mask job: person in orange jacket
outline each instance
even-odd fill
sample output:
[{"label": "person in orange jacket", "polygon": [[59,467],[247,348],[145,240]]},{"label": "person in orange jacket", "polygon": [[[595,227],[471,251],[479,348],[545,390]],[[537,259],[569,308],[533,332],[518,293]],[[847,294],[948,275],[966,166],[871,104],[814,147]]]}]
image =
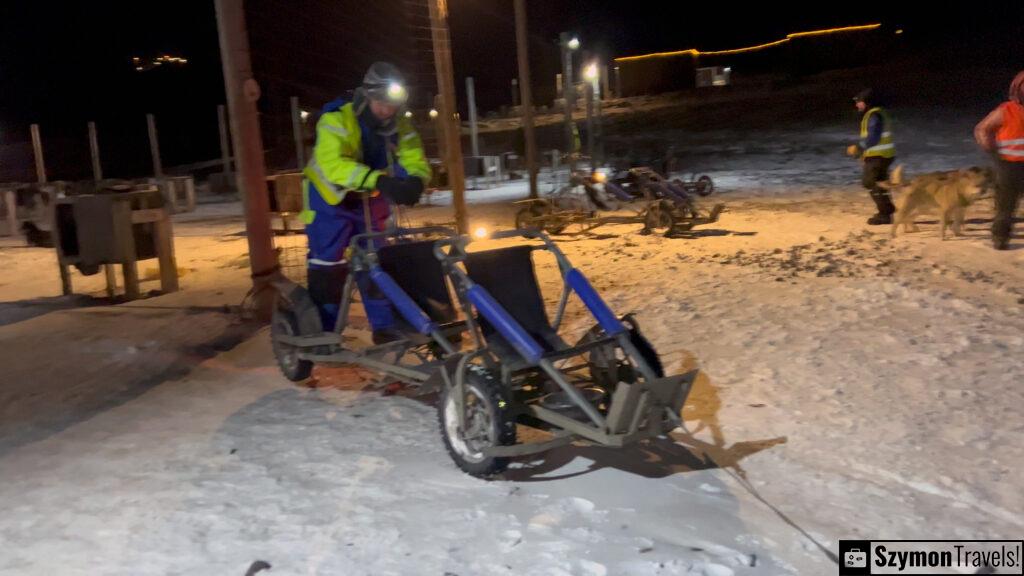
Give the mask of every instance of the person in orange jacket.
[{"label": "person in orange jacket", "polygon": [[993,246],[998,250],[1004,250],[1008,248],[1012,230],[1013,218],[1017,205],[1024,193],[1024,71],[1020,71],[1011,82],[1007,101],[1002,103],[985,117],[976,127],[974,133],[976,141],[982,149],[995,155],[996,187],[995,203],[996,213],[992,227]]}]

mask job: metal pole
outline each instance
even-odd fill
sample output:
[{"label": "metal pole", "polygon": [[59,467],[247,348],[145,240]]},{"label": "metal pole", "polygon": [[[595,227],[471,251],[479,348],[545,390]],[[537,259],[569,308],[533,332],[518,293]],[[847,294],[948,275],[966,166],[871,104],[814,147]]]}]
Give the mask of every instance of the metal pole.
[{"label": "metal pole", "polygon": [[[525,5],[525,0],[514,0],[516,28],[518,68],[519,76],[522,80],[519,84],[522,103],[522,121],[524,133],[526,160],[529,177],[529,198],[538,198],[537,176],[538,172],[537,162],[536,141],[534,131],[532,97],[528,52],[527,15]],[[513,79],[513,87],[518,81]]]},{"label": "metal pole", "polygon": [[593,84],[587,81],[585,84],[586,113],[587,141],[588,154],[591,164],[591,171],[596,170],[595,152],[594,123],[594,95]]},{"label": "metal pole", "polygon": [[38,183],[42,184],[47,182],[47,178],[41,138],[38,124],[32,124],[30,127],[34,153],[35,164]]},{"label": "metal pole", "polygon": [[301,111],[299,107],[299,98],[293,95],[290,99],[291,106],[292,126],[298,168],[301,170],[305,167],[304,150],[302,131]]},{"label": "metal pole", "polygon": [[[431,119],[433,129],[438,148],[438,154],[444,164],[446,170],[450,177],[450,159],[448,156],[448,147],[445,139],[447,135],[440,120],[440,111],[436,117]],[[442,99],[440,95],[435,95],[431,97],[431,105],[433,110],[438,111],[441,109],[441,101]]]},{"label": "metal pole", "polygon": [[466,87],[471,137],[471,150],[474,157],[480,157],[477,118],[477,113],[475,97],[474,82],[473,77],[466,77]]},{"label": "metal pole", "polygon": [[271,280],[278,276],[276,255],[272,243],[269,212],[269,198],[266,180],[262,141],[256,104],[261,90],[253,77],[244,12],[243,0],[215,0],[222,64],[235,153],[235,161],[240,177],[238,181],[244,202],[250,263],[253,281],[254,303],[260,317],[269,318],[274,299],[274,291],[267,289]]},{"label": "metal pole", "polygon": [[218,105],[218,117],[220,136],[220,144],[222,160],[222,170],[226,178],[231,172],[230,146],[229,143],[229,133],[225,105]]},{"label": "metal pole", "polygon": [[89,121],[87,125],[88,129],[89,140],[93,173],[94,179],[97,182],[103,179],[96,127],[95,122]]},{"label": "metal pole", "polygon": [[511,80],[511,84],[512,106],[515,107],[519,105],[519,99],[520,97],[519,92],[518,79],[514,78]]},{"label": "metal pole", "polygon": [[438,87],[441,98],[441,108],[438,119],[445,135],[449,165],[449,184],[451,185],[457,230],[461,233],[468,233],[468,226],[465,201],[465,182],[459,123],[456,110],[454,79],[448,24],[448,7],[447,0],[427,0],[431,20],[432,40]]},{"label": "metal pole", "polygon": [[574,94],[572,64],[572,51],[569,47],[570,37],[569,33],[562,33],[560,37],[561,41],[563,69],[562,76],[562,89],[564,104],[564,121],[565,143],[570,173],[575,170],[575,140],[573,136],[573,120]]},{"label": "metal pole", "polygon": [[615,98],[623,98],[621,79],[620,67],[616,65],[614,68],[615,82]]},{"label": "metal pole", "polygon": [[154,115],[152,114],[146,114],[148,129],[154,174],[155,178],[162,178],[163,174],[158,139]]},{"label": "metal pole", "polygon": [[606,99],[610,98],[609,87],[609,69],[607,65],[603,65],[600,69],[601,75],[601,86],[600,99]]},{"label": "metal pole", "polygon": [[604,159],[604,135],[602,103],[601,99],[597,98],[594,102],[595,112],[595,138],[596,144],[593,159],[596,167],[603,165]]}]

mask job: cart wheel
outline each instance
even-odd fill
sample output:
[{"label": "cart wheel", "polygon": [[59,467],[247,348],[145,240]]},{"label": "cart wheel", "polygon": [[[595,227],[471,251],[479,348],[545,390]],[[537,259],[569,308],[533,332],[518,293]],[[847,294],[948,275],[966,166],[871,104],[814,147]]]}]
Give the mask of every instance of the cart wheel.
[{"label": "cart wheel", "polygon": [[273,311],[271,322],[271,339],[272,349],[276,360],[284,376],[291,381],[298,382],[309,379],[314,364],[310,361],[299,358],[299,349],[279,341],[279,336],[293,336],[298,334],[298,322],[294,313],[281,302],[278,302]]},{"label": "cart wheel", "polygon": [[516,440],[516,426],[511,414],[507,391],[503,389],[498,381],[485,374],[470,372],[466,374],[465,389],[465,430],[459,430],[454,387],[443,389],[438,409],[441,431],[447,451],[460,469],[473,476],[483,477],[499,473],[507,467],[508,457],[486,457],[482,451],[485,447],[513,445]]},{"label": "cart wheel", "polygon": [[710,195],[714,190],[714,184],[711,178],[706,175],[702,175],[695,181],[694,188],[696,193],[700,196],[704,197]]}]

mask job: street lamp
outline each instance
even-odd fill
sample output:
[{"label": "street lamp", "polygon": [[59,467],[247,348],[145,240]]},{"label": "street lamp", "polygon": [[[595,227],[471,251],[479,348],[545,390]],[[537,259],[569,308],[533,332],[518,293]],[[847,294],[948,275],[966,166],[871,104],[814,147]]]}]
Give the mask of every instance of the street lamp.
[{"label": "street lamp", "polygon": [[580,42],[578,38],[574,37],[568,41],[567,45],[570,50],[575,50],[579,49],[580,45]]},{"label": "street lamp", "polygon": [[435,109],[431,109],[429,112],[429,117],[432,119],[436,119],[438,116],[438,111]]}]

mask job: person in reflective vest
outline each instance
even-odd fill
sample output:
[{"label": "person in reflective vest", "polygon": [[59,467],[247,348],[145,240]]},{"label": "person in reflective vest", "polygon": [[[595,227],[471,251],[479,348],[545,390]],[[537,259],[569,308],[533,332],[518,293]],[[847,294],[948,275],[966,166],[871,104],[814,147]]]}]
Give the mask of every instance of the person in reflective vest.
[{"label": "person in reflective vest", "polygon": [[974,132],[977,143],[986,151],[994,155],[996,178],[995,216],[992,227],[993,246],[1001,251],[1008,248],[1012,230],[1013,216],[1020,200],[1024,193],[1024,71],[1020,71],[1011,82],[1007,101],[1002,103],[985,117],[976,127]]},{"label": "person in reflective vest", "polygon": [[[404,79],[395,66],[378,61],[372,65],[351,98],[339,98],[327,104],[317,124],[315,144],[310,162],[305,168],[304,207],[301,217],[305,224],[309,248],[307,258],[309,293],[319,308],[324,329],[332,331],[337,321],[343,286],[348,274],[346,251],[353,236],[369,231],[385,231],[391,212],[390,203],[416,205],[430,177],[430,168],[419,136],[403,112],[408,95]],[[376,343],[395,339],[395,315],[390,305],[362,273],[355,277]],[[370,214],[368,223],[363,215]],[[368,211],[363,201],[368,200]]]},{"label": "person in reflective vest", "polygon": [[858,143],[849,147],[847,151],[850,156],[860,156],[863,168],[862,177],[862,184],[868,191],[877,208],[877,213],[866,222],[870,225],[891,224],[892,216],[895,210],[889,191],[879,182],[887,182],[889,178],[889,169],[895,159],[895,149],[892,130],[892,121],[887,111],[873,102],[873,94],[871,89],[865,89],[853,98],[857,110],[863,114],[860,130],[860,139]]}]

